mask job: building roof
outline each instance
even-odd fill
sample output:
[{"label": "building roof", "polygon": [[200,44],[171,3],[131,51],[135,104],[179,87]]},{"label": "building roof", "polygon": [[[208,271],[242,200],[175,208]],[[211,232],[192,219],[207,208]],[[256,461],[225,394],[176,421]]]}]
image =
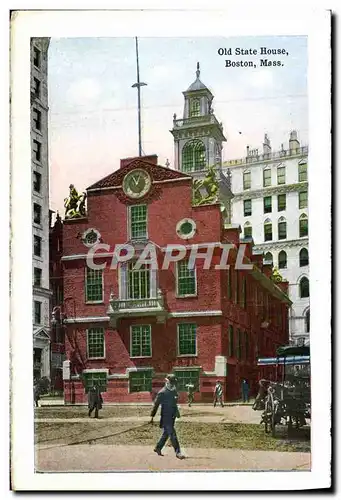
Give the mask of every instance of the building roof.
[{"label": "building roof", "polygon": [[210,91],[202,82],[199,77],[200,77],[200,66],[198,61],[197,66],[196,75],[196,79],[190,86],[186,91],[187,92],[191,92],[196,91],[205,90],[211,94],[212,95]]},{"label": "building roof", "polygon": [[143,157],[131,158],[132,161],[126,164],[122,167],[88,187],[87,190],[91,190],[104,188],[121,186],[124,176],[131,170],[139,168],[147,170],[150,174],[154,182],[155,181],[160,181],[182,179],[187,179],[192,181],[192,177],[179,171],[174,170],[157,164],[157,163],[146,161]]}]

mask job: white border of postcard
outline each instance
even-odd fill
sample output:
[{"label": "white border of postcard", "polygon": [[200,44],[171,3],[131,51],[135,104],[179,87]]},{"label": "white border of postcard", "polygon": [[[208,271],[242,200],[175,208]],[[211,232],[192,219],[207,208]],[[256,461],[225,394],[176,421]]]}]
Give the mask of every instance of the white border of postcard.
[{"label": "white border of postcard", "polygon": [[[12,261],[14,265],[12,272],[11,332],[12,354],[12,487],[17,490],[85,490],[129,490],[133,487],[143,490],[270,490],[274,489],[295,490],[328,487],[330,483],[330,466],[331,448],[330,431],[331,417],[330,364],[331,332],[330,321],[331,301],[330,248],[331,242],[330,213],[331,207],[330,70],[330,12],[321,9],[310,10],[306,5],[290,2],[265,9],[260,8],[261,2],[250,6],[230,7],[226,10],[184,11],[169,10],[149,11],[33,11],[19,12],[13,24],[11,53],[12,57],[12,230]],[[222,472],[213,474],[208,472],[188,473],[98,473],[94,474],[56,473],[34,474],[33,404],[30,378],[32,371],[32,342],[31,209],[31,197],[29,75],[29,40],[30,36],[51,37],[125,37],[142,36],[171,37],[279,35],[308,35],[309,151],[310,284],[312,387],[312,471],[282,472]],[[71,2],[54,2],[54,8],[71,8]],[[145,7],[160,7],[159,3],[150,2]],[[84,1],[81,8],[93,7]],[[172,8],[185,8],[172,2]],[[197,6],[204,9],[201,1]]]}]

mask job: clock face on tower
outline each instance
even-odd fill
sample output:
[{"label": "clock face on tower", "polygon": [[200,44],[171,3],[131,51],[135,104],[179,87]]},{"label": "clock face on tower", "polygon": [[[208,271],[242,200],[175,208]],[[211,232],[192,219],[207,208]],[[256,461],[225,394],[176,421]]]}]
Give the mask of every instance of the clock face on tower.
[{"label": "clock face on tower", "polygon": [[147,194],[151,186],[151,179],[148,173],[141,169],[136,169],[131,171],[124,177],[123,182],[123,190],[125,194],[131,198],[140,198]]}]

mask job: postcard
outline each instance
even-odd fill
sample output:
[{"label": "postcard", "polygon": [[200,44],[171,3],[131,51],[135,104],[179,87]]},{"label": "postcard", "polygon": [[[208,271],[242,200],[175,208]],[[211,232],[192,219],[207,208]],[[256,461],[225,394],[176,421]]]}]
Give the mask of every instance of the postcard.
[{"label": "postcard", "polygon": [[271,23],[258,12],[238,14],[232,10],[162,10],[158,11],[15,11],[11,21],[11,222],[12,226],[11,313],[12,376],[11,401],[11,482],[16,491],[269,490],[329,488],[331,456],[330,271],[325,249],[330,243],[331,166],[330,161],[330,11],[308,11],[303,19],[291,12],[271,13]]}]

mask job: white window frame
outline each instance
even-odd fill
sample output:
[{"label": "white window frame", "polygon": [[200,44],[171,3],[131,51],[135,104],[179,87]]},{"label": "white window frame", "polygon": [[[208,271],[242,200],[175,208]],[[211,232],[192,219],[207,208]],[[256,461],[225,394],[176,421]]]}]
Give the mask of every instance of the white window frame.
[{"label": "white window frame", "polygon": [[[177,357],[197,357],[198,355],[198,326],[196,323],[190,322],[183,322],[177,324]],[[195,354],[180,354],[180,344],[179,340],[180,330],[180,326],[186,324],[195,325],[196,329],[195,342]]]},{"label": "white window frame", "polygon": [[85,303],[88,304],[102,304],[104,301],[104,270],[98,270],[101,271],[102,281],[102,296],[101,300],[97,300],[91,301],[93,300],[87,300],[87,272],[88,266],[85,266],[84,271],[85,269],[85,278],[84,276],[85,288],[84,292],[85,294]]},{"label": "white window frame", "polygon": [[[142,239],[148,239],[148,208],[147,204],[143,203],[140,204],[136,203],[127,207],[128,213],[127,221],[128,223],[127,231],[128,237],[131,241],[133,239],[137,240],[141,238]],[[146,208],[146,233],[144,237],[133,237],[132,234],[132,227],[131,212],[133,207],[137,207],[138,206],[145,206]]]},{"label": "white window frame", "polygon": [[[244,171],[243,172],[243,181],[242,179],[243,185],[243,191],[245,191],[251,189],[252,183],[251,174],[251,170],[246,170]],[[250,186],[246,188],[245,189],[244,175],[245,174],[249,174],[250,180],[250,184],[249,182]]]},{"label": "white window frame", "polygon": [[[285,185],[286,183],[286,169],[285,165],[281,165],[283,164],[277,166],[277,185]],[[278,171],[281,169],[285,170],[284,171],[284,182],[279,182],[279,178]]]},{"label": "white window frame", "polygon": [[[130,359],[152,358],[152,328],[151,324],[135,324],[130,326],[130,350],[129,355],[130,353]],[[138,356],[133,356],[132,353],[132,342],[133,328],[135,327],[149,327],[150,331],[150,350],[151,354],[147,356],[142,355]]]},{"label": "white window frame", "polygon": [[[86,345],[87,359],[89,360],[106,359],[106,351],[105,332],[105,328],[97,327],[91,327],[86,330]],[[103,356],[95,357],[90,357],[89,354],[89,330],[97,330],[95,329],[103,331],[103,351],[104,355]],[[102,371],[103,371],[103,369],[99,370]]]},{"label": "white window frame", "polygon": [[195,293],[191,294],[185,294],[181,295],[177,292],[179,291],[178,284],[179,283],[178,280],[179,264],[184,260],[188,261],[189,263],[189,259],[182,259],[182,260],[175,262],[176,272],[176,298],[182,298],[193,297],[197,297],[198,288],[197,287],[197,270],[196,266],[194,266],[194,270],[195,288]]}]

